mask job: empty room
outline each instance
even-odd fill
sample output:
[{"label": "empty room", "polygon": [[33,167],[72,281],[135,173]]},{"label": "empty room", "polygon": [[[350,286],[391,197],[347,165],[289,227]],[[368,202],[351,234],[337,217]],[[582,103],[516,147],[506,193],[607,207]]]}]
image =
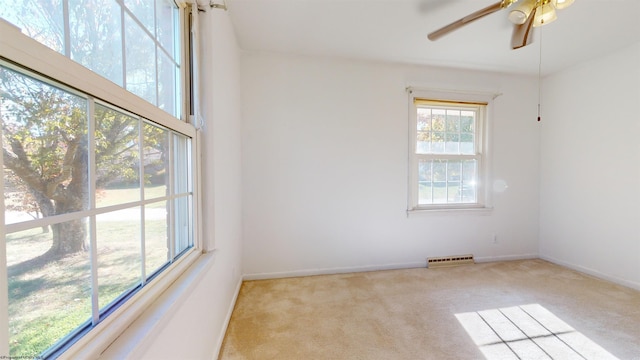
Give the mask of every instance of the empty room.
[{"label": "empty room", "polygon": [[640,2],[633,0],[226,0],[196,1],[60,0],[0,4],[0,117],[2,121],[4,209],[0,304],[0,357],[89,359],[640,359],[640,142],[634,137],[640,133]]}]

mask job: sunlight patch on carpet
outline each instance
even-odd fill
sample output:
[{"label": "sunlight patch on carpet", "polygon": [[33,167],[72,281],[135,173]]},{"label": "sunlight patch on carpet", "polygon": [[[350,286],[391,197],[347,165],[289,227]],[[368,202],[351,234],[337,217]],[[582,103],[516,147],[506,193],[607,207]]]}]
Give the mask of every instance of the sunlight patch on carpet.
[{"label": "sunlight patch on carpet", "polygon": [[617,358],[557,317],[539,304],[530,304],[518,306],[456,314],[458,320],[487,359],[578,359],[582,360],[597,359],[617,359]]}]

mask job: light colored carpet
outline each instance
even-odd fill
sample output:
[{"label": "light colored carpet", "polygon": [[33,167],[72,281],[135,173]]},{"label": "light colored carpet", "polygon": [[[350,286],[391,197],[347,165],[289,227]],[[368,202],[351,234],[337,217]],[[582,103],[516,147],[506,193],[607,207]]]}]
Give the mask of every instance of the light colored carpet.
[{"label": "light colored carpet", "polygon": [[[458,319],[466,313],[489,314],[499,309],[528,305],[539,305],[617,358],[640,360],[640,292],[604,281],[540,260],[525,260],[468,265],[436,269],[423,268],[266,280],[244,282],[231,319],[219,358],[223,360],[256,359],[298,360],[321,359],[485,359],[483,353]],[[589,354],[581,354],[582,358],[589,358]]]}]

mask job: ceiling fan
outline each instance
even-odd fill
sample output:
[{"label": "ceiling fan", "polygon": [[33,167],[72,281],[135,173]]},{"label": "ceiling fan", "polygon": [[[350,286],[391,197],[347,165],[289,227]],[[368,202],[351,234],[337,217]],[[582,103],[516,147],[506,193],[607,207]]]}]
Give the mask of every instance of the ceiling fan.
[{"label": "ceiling fan", "polygon": [[530,44],[533,40],[533,31],[532,27],[538,27],[549,23],[557,19],[556,10],[564,9],[572,4],[575,0],[502,0],[494,4],[472,13],[429,34],[428,39],[434,41],[447,34],[481,18],[503,9],[511,8],[508,18],[514,25],[511,42],[512,49],[517,49]]}]

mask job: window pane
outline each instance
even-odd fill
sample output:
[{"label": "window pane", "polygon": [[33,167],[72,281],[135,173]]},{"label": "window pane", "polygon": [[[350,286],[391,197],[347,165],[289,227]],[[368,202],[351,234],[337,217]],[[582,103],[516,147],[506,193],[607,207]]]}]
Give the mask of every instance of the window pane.
[{"label": "window pane", "polygon": [[446,161],[436,160],[433,163],[432,171],[433,177],[433,203],[447,203],[446,174]]},{"label": "window pane", "polygon": [[475,154],[474,134],[470,133],[461,133],[460,136],[460,153],[463,154],[469,155],[471,154]]},{"label": "window pane", "polygon": [[450,182],[460,182],[461,180],[461,171],[462,163],[459,161],[448,161],[447,164],[447,181]]},{"label": "window pane", "polygon": [[158,107],[175,116],[179,117],[177,106],[179,103],[177,92],[178,88],[177,84],[179,68],[171,59],[167,57],[165,53],[159,50],[158,55],[158,72],[159,70],[158,94],[159,98]]},{"label": "window pane", "polygon": [[431,109],[427,108],[417,108],[417,130],[420,131],[427,131],[431,130]]},{"label": "window pane", "polygon": [[153,40],[127,15],[125,15],[125,30],[126,36],[125,40],[126,48],[126,88],[130,91],[153,104],[157,104],[156,97],[156,60],[155,46]]},{"label": "window pane", "polygon": [[431,149],[431,153],[445,153],[446,132],[446,111],[441,109],[432,109],[432,136],[431,140],[432,142]]},{"label": "window pane", "polygon": [[442,160],[435,160],[437,161],[432,161],[432,168],[433,180],[439,182],[445,182],[446,180],[446,161]]},{"label": "window pane", "polygon": [[126,7],[132,12],[136,19],[142,23],[151,34],[154,34],[154,10],[155,0],[125,0],[124,3]]},{"label": "window pane", "polygon": [[418,181],[423,182],[429,181],[428,182],[432,181],[432,173],[431,169],[433,161],[424,160],[420,160],[419,163]]},{"label": "window pane", "polygon": [[435,109],[431,109],[432,117],[432,129],[435,131],[445,131],[446,110],[434,108]]},{"label": "window pane", "polygon": [[461,111],[461,122],[460,131],[463,132],[471,133],[475,132],[474,121],[475,123],[475,112],[473,111]]},{"label": "window pane", "polygon": [[191,181],[190,170],[191,166],[190,161],[191,156],[190,149],[190,142],[188,138],[179,134],[174,134],[174,149],[175,175],[174,179],[175,189],[175,193],[178,194],[191,192],[192,186]]},{"label": "window pane", "polygon": [[445,153],[445,134],[447,133],[441,132],[432,132],[431,137],[431,149],[430,153],[439,154]]},{"label": "window pane", "polygon": [[162,46],[174,59],[178,58],[174,44],[178,28],[178,10],[172,0],[158,0],[156,4],[157,10],[157,14],[156,35],[159,42]]},{"label": "window pane", "polygon": [[30,1],[21,0],[23,1],[3,1],[0,5],[0,17],[15,25],[20,28],[23,33],[50,48],[60,53],[65,54],[64,35],[63,0],[52,0]]},{"label": "window pane", "polygon": [[447,110],[446,113],[446,131],[452,133],[458,133],[460,130],[460,111],[458,110]]},{"label": "window pane", "polygon": [[419,131],[417,134],[417,144],[416,153],[421,154],[426,154],[430,152],[431,150],[430,142],[431,140],[431,133],[427,131]]},{"label": "window pane", "polygon": [[10,356],[33,358],[91,319],[91,290],[89,252],[82,251],[62,256],[55,254],[54,248],[60,241],[57,234],[70,232],[77,229],[79,233],[86,233],[86,219],[79,219],[45,228],[40,227],[5,235],[8,271]]},{"label": "window pane", "polygon": [[476,111],[461,111],[460,129],[461,133],[460,143],[460,154],[476,154],[475,139],[475,125]]},{"label": "window pane", "polygon": [[147,123],[143,123],[144,139],[144,149],[143,153],[144,171],[144,195],[145,199],[152,199],[167,196],[169,167],[168,161],[169,149],[169,132],[165,129]]},{"label": "window pane", "polygon": [[140,123],[139,119],[96,103],[95,108],[96,130],[95,134],[96,150],[96,188],[97,192],[96,203],[98,207],[126,203],[140,200],[140,172],[139,143],[139,129]]},{"label": "window pane", "polygon": [[191,163],[190,140],[186,137],[175,133],[173,137],[174,155],[174,190],[176,194],[183,194],[187,193],[190,195],[178,197],[174,200],[175,226],[175,255],[179,254],[193,245],[192,238],[193,221],[192,204],[192,178],[190,175]]},{"label": "window pane", "polygon": [[445,152],[445,153],[450,154],[459,154],[460,152],[460,135],[457,133],[446,133]]},{"label": "window pane", "polygon": [[192,223],[192,217],[191,196],[185,196],[174,199],[175,217],[175,239],[176,237],[175,246],[175,254],[177,255],[189,248],[193,245],[192,240],[191,232],[193,228]]},{"label": "window pane", "polygon": [[168,220],[168,201],[159,201],[145,206],[145,254],[146,258],[145,265],[145,272],[147,278],[151,277],[158,270],[168,262],[169,258],[169,250],[168,243],[169,239]]},{"label": "window pane", "polygon": [[431,204],[433,203],[432,198],[433,191],[433,187],[431,182],[419,182],[419,200],[418,204]]},{"label": "window pane", "polygon": [[477,202],[476,190],[477,176],[477,160],[471,160],[458,161],[454,160],[419,160],[418,165],[418,204],[423,205],[434,204],[457,203],[473,203]]},{"label": "window pane", "polygon": [[99,308],[103,309],[113,301],[137,286],[141,285],[141,243],[140,239],[141,231],[141,214],[140,207],[136,207],[107,213],[96,216],[96,238],[98,263],[98,298]]},{"label": "window pane", "polygon": [[[5,222],[10,223],[83,210],[88,206],[88,164],[86,99],[80,97],[4,67],[0,67],[0,117],[2,121],[3,150],[9,154],[4,158],[5,206]],[[76,236],[69,236],[71,242]],[[77,248],[77,244],[71,247]]]},{"label": "window pane", "polygon": [[82,65],[121,86],[123,85],[121,17],[121,9],[117,2],[112,0],[69,0],[69,15],[71,50],[71,58]]},{"label": "window pane", "polygon": [[477,202],[477,160],[467,160],[463,161],[462,174],[462,203],[473,203]]},{"label": "window pane", "polygon": [[447,161],[447,198],[449,203],[456,203],[461,201],[460,187],[461,181],[461,169],[462,165],[460,161]]},{"label": "window pane", "polygon": [[432,204],[432,193],[433,189],[432,184],[432,170],[431,172],[433,162],[426,160],[420,160],[418,164],[419,168],[418,176],[419,188],[418,194],[419,196],[419,204]]}]

